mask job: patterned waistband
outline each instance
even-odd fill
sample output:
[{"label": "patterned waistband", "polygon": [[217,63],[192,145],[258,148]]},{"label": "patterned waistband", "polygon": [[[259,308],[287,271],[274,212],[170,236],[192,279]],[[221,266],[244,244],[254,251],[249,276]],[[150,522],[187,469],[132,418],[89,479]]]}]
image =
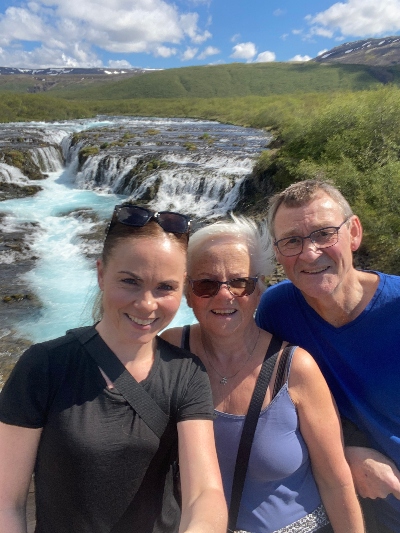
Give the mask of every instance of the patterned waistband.
[{"label": "patterned waistband", "polygon": [[[322,527],[329,524],[329,520],[327,516],[326,512],[322,504],[311,513],[293,523],[278,530],[274,531],[274,533],[312,533],[318,531]],[[242,530],[238,530],[234,533],[252,533]]]}]

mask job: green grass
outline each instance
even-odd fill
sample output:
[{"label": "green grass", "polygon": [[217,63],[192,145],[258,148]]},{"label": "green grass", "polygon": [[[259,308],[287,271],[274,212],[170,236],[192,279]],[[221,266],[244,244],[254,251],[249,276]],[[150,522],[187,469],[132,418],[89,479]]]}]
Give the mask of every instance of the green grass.
[{"label": "green grass", "polygon": [[[82,89],[79,85],[71,85],[65,88],[54,88],[51,93],[67,99],[87,98],[97,100],[113,100],[137,98],[210,98],[243,97],[252,95],[261,96],[304,93],[305,92],[322,92],[342,90],[356,91],[380,86],[379,73],[387,69],[373,68],[361,65],[325,64],[311,63],[269,63],[247,64],[237,63],[212,66],[190,67],[157,71],[107,84],[102,83]],[[390,72],[394,84],[400,83],[400,70],[396,67],[391,67]]]}]

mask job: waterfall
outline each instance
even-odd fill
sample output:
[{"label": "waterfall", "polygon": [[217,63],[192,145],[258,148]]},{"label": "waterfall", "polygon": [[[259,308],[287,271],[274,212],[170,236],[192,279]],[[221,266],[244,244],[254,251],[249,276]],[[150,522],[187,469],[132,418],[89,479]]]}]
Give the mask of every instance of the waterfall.
[{"label": "waterfall", "polygon": [[59,171],[63,168],[64,162],[61,149],[57,147],[53,146],[48,146],[46,147],[37,147],[30,150],[30,152],[33,162],[44,172],[55,172]]},{"label": "waterfall", "polygon": [[0,182],[7,183],[22,184],[27,184],[30,180],[17,168],[12,166],[5,163],[0,163]]},{"label": "waterfall", "polygon": [[[125,117],[100,118],[96,120],[71,121],[48,125],[43,123],[15,124],[3,125],[8,137],[18,139],[22,137],[24,150],[29,152],[32,162],[50,177],[33,183],[20,170],[0,161],[0,181],[16,185],[37,183],[43,189],[33,196],[0,201],[0,228],[4,233],[11,232],[27,244],[26,254],[35,258],[33,268],[21,274],[21,280],[30,287],[42,304],[39,313],[28,318],[24,316],[11,323],[9,317],[5,317],[8,328],[35,342],[61,335],[69,328],[82,325],[82,310],[88,298],[88,287],[96,287],[95,258],[101,247],[106,219],[110,217],[114,205],[128,198],[147,203],[158,209],[172,209],[202,218],[219,216],[234,208],[239,198],[242,183],[251,172],[255,158],[269,141],[264,132],[206,121]],[[183,302],[173,325],[194,322],[191,310]],[[0,261],[5,265],[18,261],[18,254],[11,249],[1,248]],[[25,227],[29,223],[32,232],[26,237]],[[94,150],[82,154],[89,146]],[[0,356],[3,338],[0,334]]]}]

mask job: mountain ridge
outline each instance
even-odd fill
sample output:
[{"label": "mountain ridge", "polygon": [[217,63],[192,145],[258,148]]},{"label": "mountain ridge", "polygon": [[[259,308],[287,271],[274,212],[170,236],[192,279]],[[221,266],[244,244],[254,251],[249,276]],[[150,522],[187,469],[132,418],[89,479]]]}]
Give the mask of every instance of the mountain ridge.
[{"label": "mountain ridge", "polygon": [[345,43],[324,52],[310,61],[318,63],[333,64],[331,63],[352,64],[356,64],[379,67],[386,67],[400,65],[400,36],[390,36],[382,38],[369,38]]}]

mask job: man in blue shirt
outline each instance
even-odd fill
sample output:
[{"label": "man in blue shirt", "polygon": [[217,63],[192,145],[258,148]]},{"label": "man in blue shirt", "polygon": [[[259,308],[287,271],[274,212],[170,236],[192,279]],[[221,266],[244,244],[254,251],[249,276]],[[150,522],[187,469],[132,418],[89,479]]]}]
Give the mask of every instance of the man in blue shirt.
[{"label": "man in blue shirt", "polygon": [[377,272],[356,270],[353,265],[353,253],[361,245],[362,229],[360,221],[340,192],[327,182],[307,180],[292,185],[271,199],[268,221],[277,260],[283,267],[288,279],[268,289],[262,297],[256,319],[261,327],[309,351],[317,361],[337,402],[340,413],[358,427],[367,439],[367,447],[356,445],[346,446],[346,455],[351,467],[356,487],[362,497],[372,499],[378,525],[373,528],[374,533],[400,533],[400,277]]}]

